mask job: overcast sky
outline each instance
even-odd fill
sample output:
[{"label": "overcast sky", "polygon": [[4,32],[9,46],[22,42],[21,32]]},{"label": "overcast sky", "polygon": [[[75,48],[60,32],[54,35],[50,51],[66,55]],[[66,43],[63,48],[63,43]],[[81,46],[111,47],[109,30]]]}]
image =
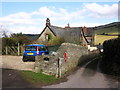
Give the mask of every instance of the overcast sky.
[{"label": "overcast sky", "polygon": [[46,18],[50,18],[51,23],[52,25],[64,27],[69,23],[71,27],[75,27],[88,26],[86,27],[97,26],[119,21],[118,20],[118,3],[116,2],[90,2],[92,3],[86,2],[3,2],[1,3],[2,7],[2,16],[0,16],[0,25],[3,25],[9,32],[14,33],[18,33],[20,32],[28,34],[39,34],[44,29],[45,25]]}]

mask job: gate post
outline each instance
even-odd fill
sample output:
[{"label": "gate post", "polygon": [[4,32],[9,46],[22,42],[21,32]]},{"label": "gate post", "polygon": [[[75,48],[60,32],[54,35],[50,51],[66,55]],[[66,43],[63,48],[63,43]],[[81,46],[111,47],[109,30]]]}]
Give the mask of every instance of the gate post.
[{"label": "gate post", "polygon": [[8,49],[6,45],[6,56],[8,53]]},{"label": "gate post", "polygon": [[19,46],[20,47],[18,42],[18,57],[20,54]]},{"label": "gate post", "polygon": [[62,62],[63,59],[59,57],[57,60],[57,72],[56,76],[57,78],[61,78],[61,74],[62,74],[61,70]]}]

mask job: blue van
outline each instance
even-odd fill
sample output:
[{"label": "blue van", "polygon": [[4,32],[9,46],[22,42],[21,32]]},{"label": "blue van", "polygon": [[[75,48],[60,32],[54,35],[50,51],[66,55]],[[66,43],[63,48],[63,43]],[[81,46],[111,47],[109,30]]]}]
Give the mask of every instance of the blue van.
[{"label": "blue van", "polygon": [[46,46],[44,45],[34,44],[30,44],[32,45],[26,45],[24,48],[23,61],[23,62],[30,61],[35,61],[35,56],[40,55],[38,56],[44,55],[48,55],[49,53],[49,52]]}]

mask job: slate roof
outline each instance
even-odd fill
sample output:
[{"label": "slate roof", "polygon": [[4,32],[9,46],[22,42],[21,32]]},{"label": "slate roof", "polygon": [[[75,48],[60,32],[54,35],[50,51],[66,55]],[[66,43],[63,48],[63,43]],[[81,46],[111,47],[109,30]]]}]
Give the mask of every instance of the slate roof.
[{"label": "slate roof", "polygon": [[58,36],[63,36],[64,32],[65,32],[65,28],[63,28],[55,26],[47,26],[51,29],[49,30],[53,30],[51,31],[54,32],[55,35]]},{"label": "slate roof", "polygon": [[51,29],[49,30],[53,30],[51,31],[54,32],[56,36],[63,37],[67,40],[70,40],[70,38],[74,38],[78,40],[80,40],[81,33],[82,27],[73,27],[65,28],[54,26],[47,26]]}]

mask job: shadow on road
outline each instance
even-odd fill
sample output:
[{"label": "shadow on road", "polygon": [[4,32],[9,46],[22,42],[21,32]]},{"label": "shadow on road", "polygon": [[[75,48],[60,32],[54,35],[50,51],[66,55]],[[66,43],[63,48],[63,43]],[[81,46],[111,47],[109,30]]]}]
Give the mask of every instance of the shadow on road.
[{"label": "shadow on road", "polygon": [[100,59],[95,59],[95,60],[87,65],[84,70],[82,74],[83,77],[93,77],[96,73],[99,60]]},{"label": "shadow on road", "polygon": [[97,73],[95,72],[99,72],[98,67],[99,61],[101,61],[101,59],[100,55],[97,55],[93,54],[91,55],[83,55],[79,60],[79,62],[78,67],[83,68],[85,68],[82,74],[83,77],[92,77]]},{"label": "shadow on road", "polygon": [[[107,79],[109,86],[115,86],[120,88],[120,76],[117,76],[106,73],[101,71],[100,66],[102,59],[101,55],[100,57],[99,55],[96,59],[92,60],[87,60],[89,61],[86,60],[78,65],[78,67],[83,68],[84,68],[84,70],[82,74],[82,78],[83,77],[87,78],[94,77],[97,72],[98,72],[104,75]],[[81,57],[80,60],[85,58],[83,57]]]},{"label": "shadow on road", "polygon": [[[80,68],[86,68],[84,70],[83,76],[87,76],[89,74],[89,76],[91,76],[91,77],[94,76],[94,75],[96,72],[100,72],[100,73],[106,74],[106,75],[109,75],[114,77],[115,76],[104,72],[102,72],[101,67],[102,65],[101,65],[101,62],[102,62],[102,56],[101,55],[98,55],[97,57],[90,57],[90,56],[85,55],[83,56],[79,59],[79,64],[78,64],[78,67],[80,67]],[[120,77],[120,76],[117,75],[117,77]],[[116,77],[116,76],[115,77]]]},{"label": "shadow on road", "polygon": [[8,69],[3,68],[2,71],[2,86],[3,90],[5,88],[27,88],[32,87],[32,85],[24,80],[20,74],[20,72],[18,70]]}]

